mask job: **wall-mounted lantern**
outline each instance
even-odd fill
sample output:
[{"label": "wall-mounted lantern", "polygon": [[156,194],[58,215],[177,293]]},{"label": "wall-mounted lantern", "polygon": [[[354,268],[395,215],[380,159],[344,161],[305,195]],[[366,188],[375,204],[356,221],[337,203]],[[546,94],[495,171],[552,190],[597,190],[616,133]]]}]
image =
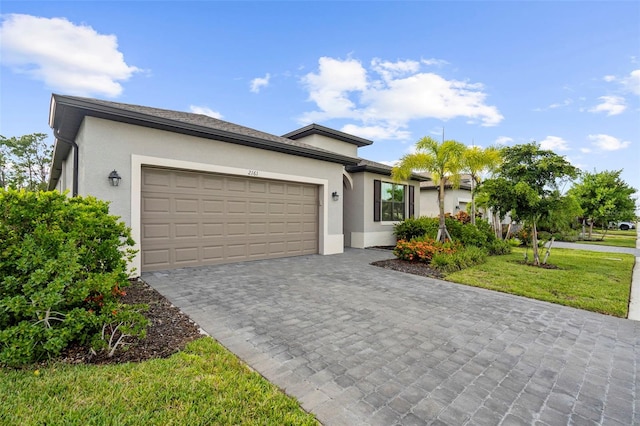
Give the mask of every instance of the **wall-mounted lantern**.
[{"label": "wall-mounted lantern", "polygon": [[108,179],[112,186],[119,186],[119,184],[122,178],[121,177],[115,169],[109,174]]},{"label": "wall-mounted lantern", "polygon": [[338,201],[339,199],[339,195],[337,191],[334,191],[332,194],[332,200],[334,201]]}]

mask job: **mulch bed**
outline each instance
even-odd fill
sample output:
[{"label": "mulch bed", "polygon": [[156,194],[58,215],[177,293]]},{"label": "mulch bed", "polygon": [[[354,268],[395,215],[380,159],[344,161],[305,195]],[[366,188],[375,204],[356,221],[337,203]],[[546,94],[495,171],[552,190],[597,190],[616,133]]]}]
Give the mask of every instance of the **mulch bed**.
[{"label": "mulch bed", "polygon": [[372,265],[401,272],[438,279],[443,279],[444,275],[438,271],[432,268],[428,265],[420,262],[413,262],[396,259],[387,259],[389,260],[376,261],[371,263]]},{"label": "mulch bed", "polygon": [[165,358],[183,349],[190,342],[202,336],[199,327],[176,307],[172,306],[168,300],[147,284],[140,280],[132,280],[131,285],[125,289],[126,295],[121,298],[121,303],[138,304],[147,304],[150,308],[144,315],[150,322],[145,340],[131,339],[124,349],[119,349],[110,359],[104,351],[93,355],[88,348],[77,345],[68,348],[61,356],[60,361],[77,364],[81,363],[92,364],[115,364],[127,362],[138,362],[156,358]]}]

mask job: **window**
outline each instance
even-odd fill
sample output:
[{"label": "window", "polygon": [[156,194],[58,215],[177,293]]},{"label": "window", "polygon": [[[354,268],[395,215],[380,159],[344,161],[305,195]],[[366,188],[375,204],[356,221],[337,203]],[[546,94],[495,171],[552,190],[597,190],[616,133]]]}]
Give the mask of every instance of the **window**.
[{"label": "window", "polygon": [[401,185],[384,182],[381,183],[381,221],[400,221],[405,219],[405,186]]},{"label": "window", "polygon": [[410,217],[414,217],[414,187],[375,180],[374,181],[374,221],[401,221],[405,219],[408,205],[408,213]]}]

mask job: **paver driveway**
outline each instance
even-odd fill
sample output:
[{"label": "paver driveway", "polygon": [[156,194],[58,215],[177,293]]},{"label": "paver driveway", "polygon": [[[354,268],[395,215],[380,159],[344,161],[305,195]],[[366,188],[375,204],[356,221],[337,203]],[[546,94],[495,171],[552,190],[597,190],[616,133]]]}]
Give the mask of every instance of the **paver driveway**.
[{"label": "paver driveway", "polygon": [[640,322],[625,320],[556,305],[387,270],[369,265],[371,261],[391,257],[388,251],[348,249],[344,254],[328,256],[319,255],[142,274],[143,279],[171,300],[216,339],[281,388],[296,398],[325,425],[461,424],[549,424],[600,424],[623,425],[640,424]]}]

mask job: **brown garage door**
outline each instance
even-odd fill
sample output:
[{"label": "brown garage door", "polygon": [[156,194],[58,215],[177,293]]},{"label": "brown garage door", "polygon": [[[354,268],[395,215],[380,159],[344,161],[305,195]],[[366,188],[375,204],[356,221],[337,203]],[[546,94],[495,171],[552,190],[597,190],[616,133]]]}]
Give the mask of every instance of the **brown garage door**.
[{"label": "brown garage door", "polygon": [[142,171],[141,205],[142,253],[142,271],[148,271],[193,266],[292,256],[318,253],[318,189],[315,185],[218,174],[145,167]]}]

